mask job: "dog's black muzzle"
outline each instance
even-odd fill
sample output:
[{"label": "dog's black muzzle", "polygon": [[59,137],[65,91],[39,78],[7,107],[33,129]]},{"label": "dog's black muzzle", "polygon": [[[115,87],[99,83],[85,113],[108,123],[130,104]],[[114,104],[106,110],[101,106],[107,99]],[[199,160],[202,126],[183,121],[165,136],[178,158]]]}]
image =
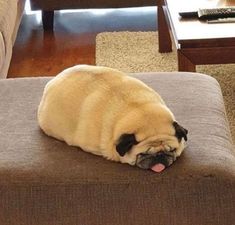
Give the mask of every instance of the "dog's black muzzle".
[{"label": "dog's black muzzle", "polygon": [[142,153],[138,154],[136,162],[136,166],[137,166],[143,169],[149,169],[153,167],[155,165],[160,163],[164,165],[165,167],[169,167],[176,159],[176,156],[174,152],[164,151],[163,151],[153,154]]}]

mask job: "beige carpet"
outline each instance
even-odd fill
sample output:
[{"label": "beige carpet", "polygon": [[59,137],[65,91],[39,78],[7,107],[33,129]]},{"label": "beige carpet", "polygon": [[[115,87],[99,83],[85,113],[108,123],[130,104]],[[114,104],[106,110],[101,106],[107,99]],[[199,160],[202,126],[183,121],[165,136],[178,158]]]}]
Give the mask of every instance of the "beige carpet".
[{"label": "beige carpet", "polygon": [[[158,43],[157,32],[105,32],[97,35],[96,42],[96,65],[101,65],[116,68],[125,72],[142,72],[165,71],[177,71],[177,59],[175,49],[172,53],[162,54],[158,53]],[[235,64],[228,64],[226,65],[197,66],[197,72],[204,73],[212,76],[218,80],[221,86],[224,97],[228,119],[229,121],[233,139],[235,144]]]}]

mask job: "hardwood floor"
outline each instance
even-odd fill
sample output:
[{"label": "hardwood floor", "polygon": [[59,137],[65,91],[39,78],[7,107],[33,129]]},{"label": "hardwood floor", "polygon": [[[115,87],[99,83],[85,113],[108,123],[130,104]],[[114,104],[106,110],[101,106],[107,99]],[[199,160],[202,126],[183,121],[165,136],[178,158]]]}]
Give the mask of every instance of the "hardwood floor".
[{"label": "hardwood floor", "polygon": [[54,32],[43,31],[40,16],[40,12],[30,12],[24,15],[13,50],[13,54],[8,76],[8,78],[17,77],[44,76],[51,76],[55,75],[62,70],[70,66],[77,64],[95,64],[95,38],[98,33],[108,31],[154,31],[157,29],[156,16],[157,7],[146,7],[144,8],[92,10],[80,10],[75,12],[65,11],[55,12],[55,19]]}]

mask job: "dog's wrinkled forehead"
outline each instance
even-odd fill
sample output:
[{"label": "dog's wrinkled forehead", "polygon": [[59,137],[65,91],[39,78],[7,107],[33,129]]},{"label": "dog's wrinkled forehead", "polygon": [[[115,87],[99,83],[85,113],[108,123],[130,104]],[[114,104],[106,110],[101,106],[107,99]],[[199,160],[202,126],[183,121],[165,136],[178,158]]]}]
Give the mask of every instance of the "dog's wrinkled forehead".
[{"label": "dog's wrinkled forehead", "polygon": [[187,140],[187,138],[188,130],[184,128],[175,121],[174,120],[173,125],[175,129],[175,135],[180,142],[182,139],[183,137],[186,142]]}]

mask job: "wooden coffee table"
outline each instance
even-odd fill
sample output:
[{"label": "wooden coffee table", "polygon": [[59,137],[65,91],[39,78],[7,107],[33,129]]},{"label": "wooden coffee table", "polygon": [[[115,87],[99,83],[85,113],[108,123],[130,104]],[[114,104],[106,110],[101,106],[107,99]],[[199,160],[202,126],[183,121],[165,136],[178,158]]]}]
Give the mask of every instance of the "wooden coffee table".
[{"label": "wooden coffee table", "polygon": [[215,64],[235,63],[235,23],[208,24],[207,22],[200,21],[197,19],[183,19],[178,15],[179,11],[191,10],[197,11],[198,8],[226,6],[231,5],[235,6],[235,0],[182,0],[178,1],[174,0],[158,0],[158,20],[159,42],[159,52],[163,53],[172,51],[171,40],[173,40],[177,49],[178,63],[178,71],[190,71],[194,72],[196,69],[196,65]]}]

